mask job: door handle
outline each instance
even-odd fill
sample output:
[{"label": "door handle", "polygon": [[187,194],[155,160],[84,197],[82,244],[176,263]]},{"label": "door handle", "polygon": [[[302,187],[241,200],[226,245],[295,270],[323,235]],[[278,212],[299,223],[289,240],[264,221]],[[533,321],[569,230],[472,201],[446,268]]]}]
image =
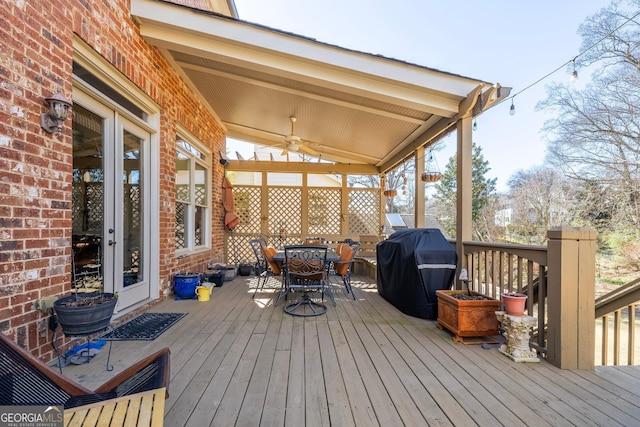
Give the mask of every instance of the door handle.
[{"label": "door handle", "polygon": [[116,244],[116,242],[112,240],[108,240],[108,245],[111,246]]}]

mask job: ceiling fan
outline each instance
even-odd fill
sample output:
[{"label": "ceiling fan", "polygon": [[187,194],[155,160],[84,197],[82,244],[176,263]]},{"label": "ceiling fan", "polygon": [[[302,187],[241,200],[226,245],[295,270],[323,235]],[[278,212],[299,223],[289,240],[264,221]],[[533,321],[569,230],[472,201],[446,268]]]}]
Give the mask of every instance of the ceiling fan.
[{"label": "ceiling fan", "polygon": [[303,143],[300,137],[295,134],[295,123],[297,119],[295,116],[290,116],[291,124],[291,133],[284,138],[286,143],[286,145],[281,155],[286,155],[289,151],[294,152],[302,151],[310,155],[318,157],[319,153],[311,148],[307,145]]}]

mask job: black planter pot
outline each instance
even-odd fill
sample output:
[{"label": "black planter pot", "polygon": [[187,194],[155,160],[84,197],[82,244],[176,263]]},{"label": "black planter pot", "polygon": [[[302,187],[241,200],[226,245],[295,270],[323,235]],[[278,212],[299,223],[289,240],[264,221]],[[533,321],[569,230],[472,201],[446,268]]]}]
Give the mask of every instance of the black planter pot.
[{"label": "black planter pot", "polygon": [[239,267],[238,272],[240,276],[248,276],[251,274],[252,266],[253,265],[247,264],[240,264]]},{"label": "black planter pot", "polygon": [[[113,294],[109,293],[91,293],[89,294],[80,294],[62,298],[55,301],[54,306],[57,318],[65,335],[70,336],[78,336],[89,335],[106,329],[110,323],[117,301]],[[99,299],[87,305],[81,306],[64,306],[66,302],[79,300],[80,301],[96,297],[102,295],[103,299]]]}]

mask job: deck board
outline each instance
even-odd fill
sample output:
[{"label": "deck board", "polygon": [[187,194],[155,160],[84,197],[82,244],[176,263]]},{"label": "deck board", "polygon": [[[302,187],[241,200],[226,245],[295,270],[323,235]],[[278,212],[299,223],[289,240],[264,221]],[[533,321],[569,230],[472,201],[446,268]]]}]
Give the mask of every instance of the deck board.
[{"label": "deck board", "polygon": [[[148,309],[157,312],[188,312],[187,316],[154,341],[122,341],[113,343],[111,360],[114,372],[105,371],[106,351],[99,353],[90,364],[65,367],[63,373],[92,389],[144,356],[166,346],[171,348],[171,379],[165,407],[165,426],[280,426],[284,425],[387,426],[393,425],[488,426],[640,425],[640,367],[598,367],[593,371],[560,370],[544,361],[537,364],[515,363],[499,353],[496,346],[466,345],[454,342],[449,332],[437,329],[434,321],[404,315],[377,294],[375,284],[363,277],[353,277],[355,300],[340,286],[334,286],[335,306],[328,302],[328,312],[323,316],[308,318],[291,317],[282,312],[283,302],[274,307],[277,289],[265,289],[252,298],[256,277],[239,277],[213,290],[210,301],[184,300],[166,300]],[[278,286],[278,279],[271,279],[270,285]]]}]

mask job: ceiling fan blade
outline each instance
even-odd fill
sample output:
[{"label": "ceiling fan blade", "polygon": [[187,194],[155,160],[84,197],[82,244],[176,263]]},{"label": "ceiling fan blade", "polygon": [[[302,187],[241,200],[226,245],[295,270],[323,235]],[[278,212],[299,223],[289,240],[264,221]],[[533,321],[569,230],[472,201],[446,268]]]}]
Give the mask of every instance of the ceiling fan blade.
[{"label": "ceiling fan blade", "polygon": [[315,150],[309,147],[304,144],[300,144],[299,149],[300,147],[300,151],[302,151],[312,156],[319,156],[319,153]]}]

